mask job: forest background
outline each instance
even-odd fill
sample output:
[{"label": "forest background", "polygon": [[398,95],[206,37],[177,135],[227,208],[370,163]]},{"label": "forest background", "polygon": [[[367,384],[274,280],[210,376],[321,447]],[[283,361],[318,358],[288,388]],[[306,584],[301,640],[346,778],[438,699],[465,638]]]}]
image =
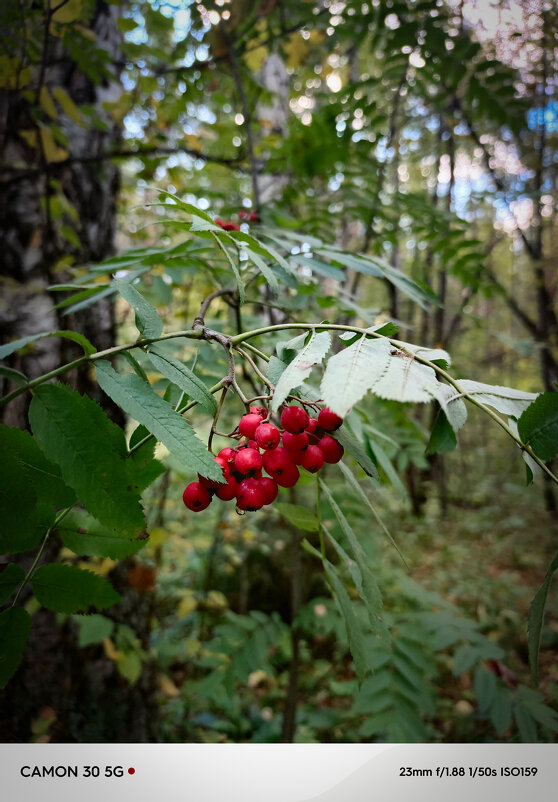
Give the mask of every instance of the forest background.
[{"label": "forest background", "polygon": [[[219,1],[214,3],[79,0],[9,1],[0,10],[2,342],[26,341],[4,352],[2,424],[27,429],[30,397],[24,384],[76,359],[76,367],[59,378],[99,403],[136,448],[147,432],[105,395],[76,344],[102,351],[133,341],[154,307],[170,332],[190,328],[206,298],[205,323],[228,334],[307,321],[367,329],[451,354],[452,375],[518,390],[517,398],[496,411],[519,419],[530,393],[554,393],[558,379],[556,295],[556,8],[544,0],[393,0],[368,2]],[[15,598],[32,620],[30,639],[6,659],[15,672],[1,693],[0,729],[4,741],[384,742],[554,741],[558,730],[558,616],[550,582],[556,566],[556,488],[546,472],[534,478],[517,447],[482,410],[472,407],[458,439],[438,406],[374,394],[349,414],[345,467],[327,466],[322,487],[310,474],[269,508],[241,516],[221,503],[196,516],[181,503],[184,485],[196,478],[194,468],[162,445],[141,465],[146,526],[140,539],[118,541],[83,509],[49,530],[50,538],[18,548],[8,535],[5,551],[19,555],[0,575],[8,613]],[[118,591],[86,615],[20,579],[51,563],[93,571]],[[172,353],[208,388],[221,380],[228,361],[208,342],[179,340]],[[153,357],[122,349],[115,365],[149,384],[177,408],[185,397]],[[365,618],[370,599],[360,585],[367,569],[384,601],[380,619],[390,632],[390,647],[378,643]],[[265,395],[264,362],[253,353],[236,371],[249,396]],[[258,348],[287,362],[302,348],[293,331],[258,340]],[[543,627],[527,629],[530,605],[540,585],[549,595]],[[2,488],[8,519],[15,521],[13,467],[7,458]],[[243,406],[229,396],[218,429],[233,431]],[[194,408],[187,418],[203,440],[210,435],[211,415]],[[237,265],[223,246],[241,242],[247,244]],[[323,523],[329,536],[320,556],[316,533]],[[63,330],[68,338],[34,335]]]}]

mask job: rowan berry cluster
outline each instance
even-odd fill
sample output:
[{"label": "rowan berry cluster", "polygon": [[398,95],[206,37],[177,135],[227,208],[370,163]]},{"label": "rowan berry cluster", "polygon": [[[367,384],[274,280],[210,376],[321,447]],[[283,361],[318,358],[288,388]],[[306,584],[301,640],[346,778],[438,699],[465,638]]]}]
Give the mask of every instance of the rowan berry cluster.
[{"label": "rowan berry cluster", "polygon": [[235,447],[224,447],[214,459],[223,470],[223,482],[218,482],[199,476],[199,481],[190,483],[183,493],[183,502],[191,511],[200,512],[208,507],[214,495],[223,500],[236,500],[236,507],[242,511],[255,511],[274,501],[278,494],[279,487],[289,488],[294,486],[300,478],[300,467],[311,473],[316,473],[327,463],[333,464],[339,462],[344,452],[342,445],[330,434],[342,425],[342,419],[326,407],[319,412],[317,419],[312,417],[300,406],[288,405],[282,409],[279,427],[270,422],[267,409],[261,406],[251,406],[250,411],[241,418],[238,425],[238,436],[243,440]]}]

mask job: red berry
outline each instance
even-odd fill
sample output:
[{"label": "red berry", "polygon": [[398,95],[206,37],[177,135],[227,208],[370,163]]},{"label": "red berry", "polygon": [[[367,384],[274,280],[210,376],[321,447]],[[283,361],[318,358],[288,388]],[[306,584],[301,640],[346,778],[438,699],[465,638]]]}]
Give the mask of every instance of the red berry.
[{"label": "red berry", "polygon": [[323,453],[325,462],[330,464],[334,464],[340,461],[344,453],[344,448],[339,442],[329,435],[326,435],[319,440],[318,446]]},{"label": "red berry", "polygon": [[276,448],[263,453],[263,466],[267,473],[271,475],[274,478],[282,474],[283,471],[289,469],[293,464],[288,451],[280,446]]},{"label": "red berry", "polygon": [[234,465],[235,469],[244,476],[252,476],[262,468],[262,457],[257,449],[250,448],[246,448],[240,450],[236,455]]},{"label": "red berry", "polygon": [[240,230],[240,226],[231,221],[224,221],[220,218],[216,218],[214,222],[222,228],[223,230],[227,231]]},{"label": "red berry", "polygon": [[292,463],[279,474],[274,477],[278,485],[287,488],[293,487],[298,481],[300,474],[296,465]]},{"label": "red berry", "polygon": [[218,457],[224,459],[228,463],[233,463],[236,455],[236,449],[229,447],[225,447],[218,452]]},{"label": "red berry", "polygon": [[257,414],[252,413],[245,415],[240,419],[238,427],[240,433],[247,438],[253,439],[257,427],[261,424],[262,420],[261,416]]},{"label": "red berry", "polygon": [[259,222],[259,215],[255,212],[251,212],[248,217],[249,221],[252,222]]},{"label": "red berry", "polygon": [[257,414],[261,416],[264,421],[268,416],[268,411],[265,407],[261,406],[250,406],[249,411],[253,414]]},{"label": "red berry", "polygon": [[266,502],[266,497],[264,489],[260,486],[260,480],[249,478],[243,480],[239,486],[237,497],[237,506],[242,510],[254,511],[260,509]]},{"label": "red berry", "polygon": [[191,482],[185,489],[183,495],[183,502],[189,509],[195,512],[201,511],[207,508],[211,502],[211,495],[207,487],[206,487],[199,482]]},{"label": "red berry", "polygon": [[283,447],[290,451],[303,451],[308,445],[308,435],[304,432],[297,434],[292,434],[287,431],[285,431],[282,438]]},{"label": "red berry", "polygon": [[239,484],[233,476],[229,476],[225,485],[220,485],[216,492],[217,497],[222,500],[231,500],[236,497],[239,489]]},{"label": "red berry", "polygon": [[215,489],[225,482],[230,474],[230,467],[228,462],[223,458],[218,456],[214,458],[216,463],[220,466],[223,472],[223,480],[220,482],[213,480],[207,478],[202,476],[198,473],[199,482],[204,486],[211,489]]},{"label": "red berry", "polygon": [[339,428],[343,424],[343,419],[337,415],[329,408],[326,407],[320,411],[317,421],[319,426],[325,431],[332,432]]},{"label": "red berry", "polygon": [[246,447],[249,448],[255,449],[255,450],[259,451],[259,446],[256,440],[254,439],[249,439],[247,442]]},{"label": "red berry", "polygon": [[264,492],[266,505],[272,503],[276,498],[278,494],[278,486],[275,480],[271,478],[267,477],[262,477],[259,481],[260,485]]},{"label": "red berry", "polygon": [[298,465],[302,464],[303,457],[306,452],[306,448],[305,450],[289,451],[288,452],[290,458],[293,463]]},{"label": "red berry", "polygon": [[281,438],[281,435],[277,427],[269,423],[261,423],[257,428],[255,434],[255,439],[258,446],[266,450],[272,449],[278,446]]},{"label": "red berry", "polygon": [[306,427],[305,431],[309,434],[311,434],[315,432],[318,427],[318,421],[315,419],[310,417],[309,420],[308,424]]},{"label": "red berry", "polygon": [[288,406],[283,409],[281,416],[281,425],[286,431],[292,434],[298,434],[304,431],[305,427],[308,425],[309,417],[305,410],[297,406]]},{"label": "red berry", "polygon": [[303,468],[314,474],[322,468],[325,460],[324,458],[324,454],[318,446],[310,444],[304,453],[301,463]]},{"label": "red berry", "polygon": [[244,219],[248,218],[248,213],[246,210],[242,209],[240,209],[238,213],[238,215],[240,219]]}]

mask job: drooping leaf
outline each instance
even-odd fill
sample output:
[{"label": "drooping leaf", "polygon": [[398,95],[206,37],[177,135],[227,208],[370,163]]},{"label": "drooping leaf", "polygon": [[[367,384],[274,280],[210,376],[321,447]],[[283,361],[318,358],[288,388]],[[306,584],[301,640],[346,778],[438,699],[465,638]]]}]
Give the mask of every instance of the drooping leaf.
[{"label": "drooping leaf", "polygon": [[157,312],[133,285],[127,281],[117,280],[114,283],[119,293],[135,311],[136,315],[136,326],[142,338],[149,339],[154,339],[159,337],[162,332],[162,322]]},{"label": "drooping leaf", "polygon": [[528,639],[529,661],[531,673],[534,682],[538,684],[539,674],[539,654],[546,601],[553,575],[558,568],[558,552],[550,565],[548,569],[543,583],[535,595],[531,603],[528,618]]},{"label": "drooping leaf", "polygon": [[22,607],[16,606],[8,609],[0,613],[0,689],[4,688],[19,666],[21,662],[25,648],[31,629],[31,617]]},{"label": "drooping leaf", "polygon": [[144,518],[138,494],[131,485],[126,459],[127,451],[124,435],[121,429],[108,419],[97,403],[86,396],[82,396],[67,386],[57,385],[44,385],[36,389],[30,408],[29,419],[34,435],[47,458],[58,466],[66,484],[73,488],[79,501],[87,507],[88,511],[103,523],[124,535],[134,538],[144,527]]},{"label": "drooping leaf", "polygon": [[103,609],[111,606],[119,602],[121,597],[107,580],[87,570],[83,570],[74,566],[58,564],[48,564],[38,568],[31,580],[35,596],[41,605],[56,612],[67,613],[87,613],[92,608]]},{"label": "drooping leaf", "polygon": [[429,441],[426,447],[425,455],[431,455],[437,453],[445,453],[454,450],[457,445],[457,439],[453,428],[449,423],[445,414],[442,410],[439,410],[432,429]]},{"label": "drooping leaf", "polygon": [[335,439],[342,445],[346,452],[354,458],[372,480],[376,482],[379,478],[378,471],[374,463],[366,453],[363,446],[349,430],[345,425],[335,432]]},{"label": "drooping leaf", "polygon": [[276,412],[293,387],[298,387],[303,380],[309,376],[313,366],[320,364],[330,348],[331,340],[328,332],[317,333],[313,332],[307,344],[303,346],[281,375],[275,389],[272,405],[272,409]]},{"label": "drooping leaf", "polygon": [[100,614],[93,614],[85,616],[75,616],[74,619],[79,626],[78,641],[78,645],[83,648],[92,645],[102,643],[103,640],[111,636],[115,626],[114,622],[110,619]]},{"label": "drooping leaf", "polygon": [[93,354],[96,350],[94,346],[89,342],[85,336],[77,332],[64,330],[66,331],[48,332],[31,335],[11,342],[0,347],[0,359],[3,359],[12,353],[39,339],[51,337],[59,337],[70,340],[81,346],[86,356]]},{"label": "drooping leaf", "polygon": [[354,532],[326,484],[320,479],[320,485],[349,544],[360,573],[360,580],[356,579],[357,589],[366,607],[370,624],[373,632],[385,645],[389,646],[389,635],[385,624],[381,618],[383,609],[382,596],[375,577],[367,563],[364,552]]},{"label": "drooping leaf", "polygon": [[60,536],[65,546],[79,556],[107,557],[112,559],[119,560],[137,553],[148,543],[147,538],[131,540],[121,536],[111,528],[103,525],[84,510],[76,508],[68,513],[57,528]]},{"label": "drooping leaf", "polygon": [[367,654],[365,634],[361,623],[353,608],[352,603],[334,567],[328,560],[324,560],[323,565],[335,599],[338,604],[346,626],[350,651],[354,661],[355,671],[359,685],[361,685],[369,669],[369,663]]},{"label": "drooping leaf", "polygon": [[154,345],[149,347],[148,352],[150,360],[155,368],[170,381],[175,384],[192,399],[198,402],[201,408],[210,415],[214,415],[217,408],[216,400],[208,391],[202,380],[187,366],[165,352],[163,348]]},{"label": "drooping leaf", "polygon": [[17,370],[8,367],[0,364],[0,375],[6,379],[21,387],[28,384],[29,380],[24,374]]},{"label": "drooping leaf", "polygon": [[3,604],[10,599],[18,586],[23,580],[25,576],[25,573],[22,568],[14,563],[9,563],[0,574],[0,604]]},{"label": "drooping leaf", "polygon": [[554,458],[558,452],[558,392],[545,392],[538,396],[534,402],[527,407],[518,420],[518,431],[522,441],[526,444],[530,445],[536,455],[545,462]]},{"label": "drooping leaf", "polygon": [[[245,301],[245,287],[238,267],[222,240],[223,239],[219,234],[212,231],[211,234],[216,243],[222,251],[227,259],[231,268],[236,281],[237,291],[238,289],[239,303],[242,305]],[[220,230],[223,234],[222,230]]]},{"label": "drooping leaf", "polygon": [[105,393],[132,417],[147,428],[152,434],[166,446],[173,455],[177,459],[186,467],[206,477],[217,481],[222,479],[222,471],[207,448],[197,437],[190,425],[163,399],[154,392],[151,387],[137,376],[132,374],[124,376],[116,373],[109,362],[105,360],[98,360],[95,365],[99,384]]},{"label": "drooping leaf", "polygon": [[285,503],[282,502],[274,504],[274,508],[290,523],[299,529],[306,531],[317,532],[319,528],[319,522],[315,515],[308,509],[300,505]]}]

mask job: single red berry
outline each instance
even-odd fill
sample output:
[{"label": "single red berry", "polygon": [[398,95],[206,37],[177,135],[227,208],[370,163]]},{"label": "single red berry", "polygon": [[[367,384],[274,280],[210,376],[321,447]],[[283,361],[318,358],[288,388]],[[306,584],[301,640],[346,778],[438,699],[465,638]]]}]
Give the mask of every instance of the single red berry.
[{"label": "single red berry", "polygon": [[288,451],[280,446],[276,448],[263,453],[263,466],[267,473],[276,479],[285,470],[290,468],[293,464]]},{"label": "single red berry", "polygon": [[309,434],[313,434],[316,430],[318,427],[318,422],[316,419],[309,417],[308,425],[306,427],[305,431]]},{"label": "single red berry", "polygon": [[234,468],[245,477],[247,476],[251,477],[262,468],[262,457],[258,450],[251,448],[246,448],[240,450],[235,457]]},{"label": "single red berry", "polygon": [[326,406],[319,413],[317,421],[319,426],[325,431],[332,432],[339,428],[343,424],[343,419]]},{"label": "single red berry", "polygon": [[247,211],[243,209],[240,209],[238,213],[239,218],[241,219],[245,219],[249,216]]},{"label": "single red berry", "polygon": [[323,451],[325,463],[334,464],[340,461],[344,453],[344,448],[339,442],[329,435],[326,435],[319,440],[318,447]]},{"label": "single red berry", "polygon": [[255,432],[255,439],[258,446],[266,450],[272,449],[278,446],[281,438],[281,435],[277,427],[270,423],[261,423],[257,428]]},{"label": "single red berry", "polygon": [[266,503],[265,499],[266,497],[264,489],[260,486],[260,480],[249,478],[243,480],[239,486],[237,497],[237,505],[240,510],[254,511],[259,509]]},{"label": "single red berry", "polygon": [[262,420],[261,416],[258,414],[252,413],[245,415],[240,419],[238,427],[240,434],[250,439],[254,438],[256,428],[261,424]]},{"label": "single red berry", "polygon": [[239,484],[232,475],[227,478],[227,481],[225,485],[220,485],[216,492],[217,497],[222,500],[231,500],[236,497],[239,489]]},{"label": "single red berry", "polygon": [[218,452],[218,457],[224,459],[228,463],[233,463],[236,455],[236,449],[229,447],[225,447]]},{"label": "single red berry", "polygon": [[309,421],[309,416],[303,408],[296,406],[286,406],[283,410],[281,416],[281,425],[286,431],[292,434],[298,434],[303,432]]},{"label": "single red berry", "polygon": [[318,446],[310,444],[304,453],[301,463],[303,468],[304,468],[311,473],[315,473],[322,468],[325,460],[324,458],[324,454]]},{"label": "single red berry", "polygon": [[259,222],[259,215],[255,212],[251,212],[248,217],[249,221],[252,222]]},{"label": "single red berry", "polygon": [[257,414],[261,416],[264,421],[268,416],[268,411],[265,407],[261,406],[250,406],[249,411],[253,414]]},{"label": "single red berry", "polygon": [[274,477],[278,485],[287,488],[293,487],[297,482],[300,476],[299,470],[295,464],[291,463],[289,467],[284,469],[280,474]]},{"label": "single red berry", "polygon": [[231,221],[223,221],[218,218],[215,221],[223,230],[228,231],[239,231],[241,226]]},{"label": "single red berry", "polygon": [[283,447],[290,451],[303,451],[308,445],[308,435],[304,432],[297,434],[292,434],[288,431],[284,431],[282,439]]},{"label": "single red berry", "polygon": [[278,487],[277,483],[274,479],[267,477],[262,477],[259,481],[260,485],[264,492],[266,505],[272,503],[276,498],[278,494]]},{"label": "single red berry", "polygon": [[198,473],[199,482],[204,486],[210,489],[214,489],[218,487],[225,482],[230,474],[230,467],[228,462],[223,458],[219,456],[214,458],[216,463],[220,466],[223,472],[223,478],[221,482],[213,480],[207,478],[202,476]]},{"label": "single red berry", "polygon": [[255,439],[249,439],[246,444],[246,447],[254,449],[258,451],[260,447]]},{"label": "single red berry", "polygon": [[211,502],[211,495],[207,487],[206,487],[199,482],[191,482],[185,489],[183,495],[183,502],[189,509],[195,512],[201,511],[207,508]]}]

